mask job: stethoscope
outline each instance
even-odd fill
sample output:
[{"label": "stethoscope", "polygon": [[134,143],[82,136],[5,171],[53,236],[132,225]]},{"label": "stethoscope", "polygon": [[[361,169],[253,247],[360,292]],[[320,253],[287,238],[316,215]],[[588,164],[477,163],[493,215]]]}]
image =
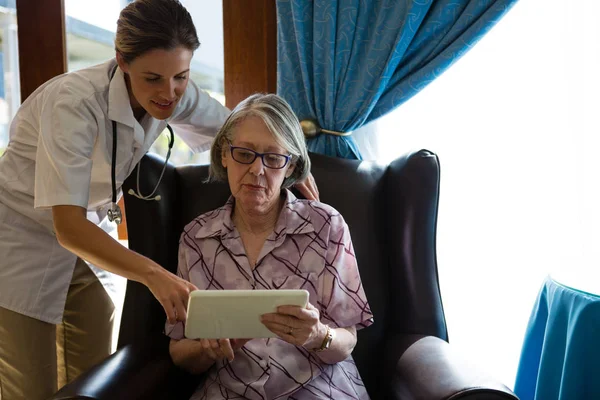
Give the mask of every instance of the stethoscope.
[{"label": "stethoscope", "polygon": [[[118,226],[122,221],[122,211],[117,203],[116,172],[117,138],[117,123],[113,119],[112,123],[113,131],[112,158],[111,163],[111,172],[112,198],[110,206],[107,212],[107,217],[110,222],[115,222]],[[168,123],[166,127],[169,131],[170,135],[167,154],[165,160],[160,176],[156,185],[149,195],[142,195],[140,189],[140,168],[141,161],[137,166],[137,192],[132,189],[129,189],[128,194],[132,195],[142,200],[153,201],[151,200],[161,201],[161,195],[154,195],[158,188],[162,179],[168,163],[174,143],[174,131]],[[111,75],[111,81],[114,76],[117,67],[116,66]]]}]

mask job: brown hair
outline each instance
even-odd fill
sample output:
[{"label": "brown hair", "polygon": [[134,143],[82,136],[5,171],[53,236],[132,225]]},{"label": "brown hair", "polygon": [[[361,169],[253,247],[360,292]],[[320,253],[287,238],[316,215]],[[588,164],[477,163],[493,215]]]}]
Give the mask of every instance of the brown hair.
[{"label": "brown hair", "polygon": [[191,16],[179,0],[136,0],[129,4],[121,11],[117,24],[115,43],[115,48],[122,56],[124,61],[128,63],[150,50],[159,49],[172,50],[180,45],[194,52],[200,44]]}]

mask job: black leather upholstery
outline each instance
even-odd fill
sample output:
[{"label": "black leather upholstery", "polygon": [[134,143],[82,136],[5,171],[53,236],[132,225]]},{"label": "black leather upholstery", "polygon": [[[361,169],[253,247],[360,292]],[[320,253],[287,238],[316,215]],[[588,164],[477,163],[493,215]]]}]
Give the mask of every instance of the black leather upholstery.
[{"label": "black leather upholstery", "polygon": [[[323,202],[330,204],[340,211],[349,225],[365,291],[375,317],[375,324],[359,332],[357,345],[353,355],[372,399],[517,399],[512,392],[498,382],[480,374],[464,363],[447,342],[448,337],[438,280],[436,253],[436,226],[438,209],[440,170],[437,156],[429,151],[422,150],[402,157],[386,167],[372,163],[338,159],[312,154],[313,172]],[[160,337],[164,324],[164,312],[146,287],[134,282],[128,282],[119,340],[119,351],[108,360],[61,390],[53,399],[90,398],[94,399],[187,398],[198,381],[170,365],[167,341]],[[204,166],[168,166],[160,188],[161,201],[142,201],[126,194],[127,222],[130,248],[155,260],[172,272],[176,272],[178,240],[184,225],[201,213],[220,207],[230,195],[225,183],[206,183],[208,168]],[[146,193],[154,186],[162,167],[162,161],[152,155],[142,159],[142,192]],[[135,174],[125,183],[125,191],[135,185]],[[137,388],[130,382],[145,381]]]}]

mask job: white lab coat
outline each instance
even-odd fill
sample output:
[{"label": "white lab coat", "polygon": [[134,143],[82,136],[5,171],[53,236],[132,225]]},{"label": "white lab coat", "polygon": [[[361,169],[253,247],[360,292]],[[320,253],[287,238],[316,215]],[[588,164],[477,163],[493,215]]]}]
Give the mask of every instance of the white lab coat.
[{"label": "white lab coat", "polygon": [[[0,306],[46,322],[60,323],[76,257],[59,245],[53,231],[51,207],[55,205],[77,205],[88,209],[88,218],[96,221],[103,219],[111,200],[112,121],[117,121],[116,185],[120,192],[121,185],[166,126],[167,121],[156,120],[148,114],[138,123],[133,115],[123,73],[118,67],[111,81],[111,75],[117,65],[114,59],[100,65],[56,77],[40,87],[22,104],[11,124],[9,145],[0,161]],[[196,151],[205,151],[230,112],[190,81],[185,93],[168,121],[177,135]],[[94,218],[90,218],[90,211],[97,214]]]}]

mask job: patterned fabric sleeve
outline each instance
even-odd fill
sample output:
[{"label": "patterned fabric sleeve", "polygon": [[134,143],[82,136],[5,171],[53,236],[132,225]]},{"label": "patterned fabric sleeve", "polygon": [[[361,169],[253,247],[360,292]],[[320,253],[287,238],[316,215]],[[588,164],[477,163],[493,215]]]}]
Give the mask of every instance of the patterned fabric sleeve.
[{"label": "patterned fabric sleeve", "polygon": [[373,317],[363,289],[351,239],[348,227],[340,214],[332,215],[330,220],[331,226],[322,285],[322,296],[321,313],[323,322],[335,328],[356,326],[357,330],[373,324]]},{"label": "patterned fabric sleeve", "polygon": [[[180,243],[178,254],[178,267],[177,276],[189,281],[189,273],[186,254],[185,247],[183,240]],[[185,324],[179,320],[175,324],[171,324],[166,320],[165,327],[165,334],[175,340],[180,340],[184,338]]]}]

